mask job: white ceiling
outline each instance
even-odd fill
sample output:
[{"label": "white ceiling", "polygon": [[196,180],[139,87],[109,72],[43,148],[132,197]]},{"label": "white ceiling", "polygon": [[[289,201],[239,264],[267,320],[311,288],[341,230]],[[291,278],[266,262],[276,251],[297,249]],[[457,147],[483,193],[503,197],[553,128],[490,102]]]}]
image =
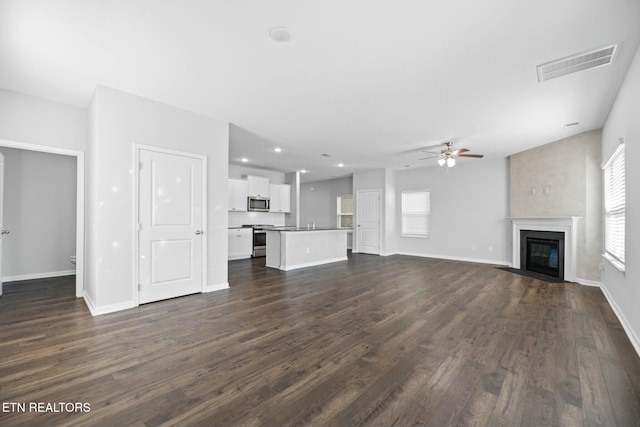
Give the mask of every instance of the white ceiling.
[{"label": "white ceiling", "polygon": [[[436,161],[420,161],[420,148],[450,139],[488,158],[501,157],[584,131],[601,128],[640,40],[640,1],[634,0],[449,0],[445,1],[391,0],[181,0],[0,0],[0,87],[86,108],[96,84],[101,84],[225,120],[230,121],[230,163],[247,156],[248,165],[287,171],[306,168],[305,181],[341,176],[363,168],[422,166]],[[617,42],[622,43],[615,63],[538,84],[535,65]],[[269,38],[270,29],[281,26],[289,28],[294,38],[288,43],[277,43]],[[564,128],[570,122],[580,122],[579,128]],[[275,145],[283,148],[280,154],[272,152]],[[459,164],[484,160],[461,159]]]}]

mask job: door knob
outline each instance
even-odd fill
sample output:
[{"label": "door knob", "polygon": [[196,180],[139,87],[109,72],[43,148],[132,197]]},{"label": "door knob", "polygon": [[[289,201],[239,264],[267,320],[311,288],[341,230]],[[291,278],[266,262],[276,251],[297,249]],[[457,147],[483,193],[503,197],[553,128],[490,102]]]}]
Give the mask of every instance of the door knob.
[{"label": "door knob", "polygon": [[198,235],[204,234],[203,233],[203,231],[201,230],[196,230],[195,234]]},{"label": "door knob", "polygon": [[0,234],[5,235],[10,233],[10,231],[8,230],[2,230]]}]

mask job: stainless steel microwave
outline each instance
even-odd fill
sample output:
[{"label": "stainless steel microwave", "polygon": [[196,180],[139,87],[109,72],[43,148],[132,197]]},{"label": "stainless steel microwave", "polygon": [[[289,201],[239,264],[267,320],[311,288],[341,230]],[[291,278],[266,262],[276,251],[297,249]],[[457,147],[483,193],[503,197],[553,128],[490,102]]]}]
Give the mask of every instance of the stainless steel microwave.
[{"label": "stainless steel microwave", "polygon": [[249,195],[248,200],[247,211],[269,212],[270,208],[270,198],[250,196]]}]

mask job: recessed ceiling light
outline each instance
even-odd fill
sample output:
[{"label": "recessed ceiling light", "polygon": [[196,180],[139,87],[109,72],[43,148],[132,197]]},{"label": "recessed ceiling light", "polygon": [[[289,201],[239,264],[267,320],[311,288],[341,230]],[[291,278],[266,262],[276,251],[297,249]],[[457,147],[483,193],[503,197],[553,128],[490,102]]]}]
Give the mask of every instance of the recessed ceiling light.
[{"label": "recessed ceiling light", "polygon": [[337,166],[341,168],[345,166],[344,165],[343,163],[339,163]]},{"label": "recessed ceiling light", "polygon": [[303,174],[308,172],[304,169],[302,169],[301,168],[300,173],[304,173]]},{"label": "recessed ceiling light", "polygon": [[241,161],[245,163],[248,162],[248,158],[244,157],[240,159],[242,160]]},{"label": "recessed ceiling light", "polygon": [[292,35],[289,29],[284,27],[274,27],[270,32],[270,38],[275,41],[280,43],[284,43],[288,42],[292,39]]},{"label": "recessed ceiling light", "polygon": [[331,155],[326,153],[322,154],[321,155],[321,156],[326,157],[331,157]]},{"label": "recessed ceiling light", "polygon": [[283,149],[279,147],[275,147],[274,150],[274,152],[280,153],[282,150]]}]

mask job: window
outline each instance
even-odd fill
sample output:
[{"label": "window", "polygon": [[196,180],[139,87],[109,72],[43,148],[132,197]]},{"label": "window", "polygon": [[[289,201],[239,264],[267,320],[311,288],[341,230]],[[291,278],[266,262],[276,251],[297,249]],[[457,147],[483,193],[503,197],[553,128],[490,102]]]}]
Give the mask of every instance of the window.
[{"label": "window", "polygon": [[407,236],[430,237],[430,191],[402,191],[402,204],[401,208],[402,214],[402,235]]},{"label": "window", "polygon": [[605,258],[620,270],[624,270],[625,260],[625,148],[625,144],[621,143],[618,148],[607,162],[603,165],[604,185],[605,236]]},{"label": "window", "polygon": [[339,228],[353,228],[353,202],[352,195],[346,195],[337,197],[337,223]]}]

